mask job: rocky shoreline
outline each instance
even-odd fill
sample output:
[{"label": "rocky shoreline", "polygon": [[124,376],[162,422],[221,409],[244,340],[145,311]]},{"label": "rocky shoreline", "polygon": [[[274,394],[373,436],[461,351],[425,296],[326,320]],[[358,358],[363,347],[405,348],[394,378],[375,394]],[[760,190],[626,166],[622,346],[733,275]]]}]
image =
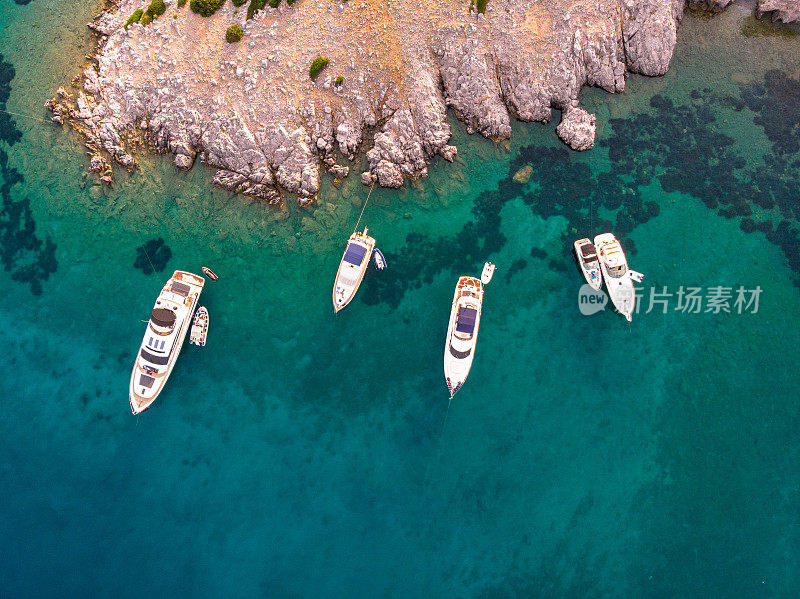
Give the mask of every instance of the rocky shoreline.
[{"label": "rocky shoreline", "polygon": [[[571,0],[534,1],[490,0],[483,15],[471,10],[470,0],[435,0],[423,6],[391,0],[303,0],[260,10],[245,20],[246,5],[238,8],[229,1],[207,19],[172,0],[149,24],[127,23],[144,0],[121,0],[88,24],[98,35],[97,54],[72,91],[62,87],[47,104],[54,122],[71,125],[87,145],[91,170],[111,184],[113,162],[131,170],[135,164],[132,148],[143,141],[155,152],[171,152],[176,167],[189,170],[197,157],[216,170],[214,185],[279,204],[284,190],[296,195],[301,205],[314,201],[323,168],[340,180],[351,170],[341,162],[354,159],[369,132],[374,132],[361,182],[399,188],[406,178],[425,177],[430,160],[437,154],[452,162],[458,150],[449,144],[448,107],[472,131],[498,141],[511,136],[511,119],[548,122],[554,108],[563,111],[557,133],[570,148],[583,151],[594,146],[595,117],[579,106],[578,95],[585,84],[621,93],[628,71],[656,77],[668,71],[685,0],[599,0],[590,5]],[[798,0],[760,0],[759,9],[787,22],[800,20]],[[689,0],[688,7],[714,11],[724,9],[732,0]],[[317,55],[329,57],[329,65],[312,81],[308,68]],[[241,25],[243,40],[229,44],[225,39],[226,27]]]}]

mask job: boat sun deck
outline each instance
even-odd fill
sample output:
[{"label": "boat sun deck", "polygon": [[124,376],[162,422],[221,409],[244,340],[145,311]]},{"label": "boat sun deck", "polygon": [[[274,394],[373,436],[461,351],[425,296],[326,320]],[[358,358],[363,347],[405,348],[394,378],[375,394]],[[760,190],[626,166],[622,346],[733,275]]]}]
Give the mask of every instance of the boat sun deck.
[{"label": "boat sun deck", "polygon": [[[471,369],[479,328],[484,288],[482,280],[474,277],[462,276],[457,283],[454,294],[444,353],[444,373],[451,400],[464,383]],[[491,268],[485,269],[482,277],[489,281],[494,270],[493,264],[487,263]]]},{"label": "boat sun deck", "polygon": [[635,308],[635,290],[624,252],[620,243],[612,233],[605,233],[594,238],[600,260],[600,264],[609,297],[617,311],[630,321]]},{"label": "boat sun deck", "polygon": [[354,232],[349,239],[341,260],[334,284],[332,298],[335,313],[346,306],[354,297],[362,281],[375,245],[375,239],[368,235],[366,227],[363,232]]},{"label": "boat sun deck", "polygon": [[587,284],[595,290],[599,290],[602,286],[602,274],[596,246],[587,238],[583,238],[575,241],[573,245],[579,265]]}]

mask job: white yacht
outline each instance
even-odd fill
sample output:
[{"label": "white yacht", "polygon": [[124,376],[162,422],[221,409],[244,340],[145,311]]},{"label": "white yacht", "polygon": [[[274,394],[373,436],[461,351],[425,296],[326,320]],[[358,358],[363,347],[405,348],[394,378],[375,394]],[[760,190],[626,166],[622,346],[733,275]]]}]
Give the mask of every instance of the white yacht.
[{"label": "white yacht", "polygon": [[445,347],[444,352],[444,373],[451,399],[462,386],[468,375],[473,361],[479,328],[484,290],[484,282],[488,283],[494,271],[494,265],[488,262],[483,271],[482,280],[474,277],[466,276],[461,276],[455,289]]},{"label": "white yacht", "polygon": [[346,306],[354,297],[363,278],[375,246],[375,239],[367,235],[368,230],[365,226],[363,233],[356,231],[350,237],[338,269],[333,289],[332,299],[335,312],[337,312]]},{"label": "white yacht", "polygon": [[588,284],[595,290],[600,290],[602,286],[602,275],[595,245],[587,238],[574,241],[574,249],[584,276]]},{"label": "white yacht", "polygon": [[129,399],[133,414],[137,414],[147,409],[160,394],[174,366],[186,335],[191,325],[192,316],[204,284],[203,277],[185,271],[175,271],[160,292],[149,320],[131,376],[129,390]]},{"label": "white yacht", "polygon": [[195,314],[190,332],[190,344],[194,344],[200,346],[205,346],[207,338],[209,323],[209,315],[207,310],[204,306],[200,306]]},{"label": "white yacht", "polygon": [[603,278],[610,298],[615,307],[627,320],[631,321],[635,306],[635,290],[624,252],[619,242],[612,233],[606,233],[594,237],[594,245],[596,246]]}]

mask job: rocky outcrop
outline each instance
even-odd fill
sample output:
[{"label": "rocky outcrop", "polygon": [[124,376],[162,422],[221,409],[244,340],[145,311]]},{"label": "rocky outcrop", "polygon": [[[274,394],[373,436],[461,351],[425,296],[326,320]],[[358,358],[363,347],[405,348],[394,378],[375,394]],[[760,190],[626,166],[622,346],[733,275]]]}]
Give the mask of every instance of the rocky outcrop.
[{"label": "rocky outcrop", "polygon": [[452,134],[446,120],[446,106],[434,79],[435,69],[420,69],[416,77],[416,85],[411,89],[407,104],[394,110],[380,132],[375,135],[373,148],[367,152],[370,169],[367,177],[362,177],[362,181],[371,183],[375,182],[386,187],[400,187],[405,177],[427,176],[427,164],[432,156],[440,154],[452,162],[456,152],[455,147],[446,144]]},{"label": "rocky outcrop", "polygon": [[800,0],[758,0],[758,12],[760,16],[766,13],[772,13],[774,20],[781,21],[785,23],[796,23],[800,22]]},{"label": "rocky outcrop", "polygon": [[571,107],[566,110],[561,122],[557,127],[556,132],[562,140],[573,149],[581,151],[591,149],[594,145],[596,125],[596,116],[579,107]]},{"label": "rocky outcrop", "polygon": [[622,33],[626,64],[631,71],[649,76],[662,75],[667,72],[677,38],[677,28],[683,13],[684,0],[670,0],[649,3],[636,0],[622,0]]},{"label": "rocky outcrop", "polygon": [[[342,158],[352,160],[373,132],[367,155],[368,170],[360,175],[364,184],[400,187],[407,178],[425,177],[430,160],[437,155],[452,161],[458,151],[449,142],[448,107],[472,131],[497,140],[511,136],[511,118],[547,122],[556,107],[563,115],[556,133],[571,147],[580,151],[594,146],[595,118],[579,106],[578,96],[583,85],[596,85],[612,92],[623,91],[628,70],[652,76],[665,73],[669,65],[683,8],[682,0],[598,0],[589,4],[572,0],[491,0],[485,15],[476,15],[465,0],[432,0],[426,3],[353,1],[346,3],[309,0],[262,10],[248,21],[229,2],[208,19],[167,0],[167,12],[148,25],[123,26],[141,0],[122,0],[89,24],[100,36],[95,64],[83,72],[81,87],[72,93],[62,90],[48,104],[55,122],[69,122],[82,135],[89,150],[91,168],[110,181],[112,161],[131,169],[135,164],[125,140],[138,138],[156,151],[171,153],[177,168],[190,169],[197,159],[217,169],[212,183],[226,189],[280,203],[282,189],[296,195],[302,204],[314,200],[324,170],[339,180],[350,173]],[[246,32],[243,41],[229,45],[224,39],[224,29],[236,21]],[[313,82],[307,68],[316,55],[329,56],[330,64]],[[343,83],[334,85],[335,76],[343,76]]]},{"label": "rocky outcrop", "polygon": [[686,0],[686,7],[692,10],[697,10],[713,12],[719,12],[726,8],[733,0]]}]

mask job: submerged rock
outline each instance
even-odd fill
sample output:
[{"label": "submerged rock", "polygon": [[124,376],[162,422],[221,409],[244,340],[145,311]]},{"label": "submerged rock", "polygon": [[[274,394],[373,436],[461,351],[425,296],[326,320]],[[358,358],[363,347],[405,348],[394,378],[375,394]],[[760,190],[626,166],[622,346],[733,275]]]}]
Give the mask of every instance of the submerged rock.
[{"label": "submerged rock", "polygon": [[719,12],[726,8],[733,0],[687,0],[686,4],[687,8],[694,10],[702,10],[714,12]]},{"label": "submerged rock", "polygon": [[768,13],[772,13],[774,20],[781,21],[785,23],[796,23],[800,22],[800,0],[758,0],[758,10],[759,16]]},{"label": "submerged rock", "polygon": [[533,167],[530,165],[525,165],[516,172],[513,176],[513,180],[518,183],[525,184],[529,181],[533,172]]}]

